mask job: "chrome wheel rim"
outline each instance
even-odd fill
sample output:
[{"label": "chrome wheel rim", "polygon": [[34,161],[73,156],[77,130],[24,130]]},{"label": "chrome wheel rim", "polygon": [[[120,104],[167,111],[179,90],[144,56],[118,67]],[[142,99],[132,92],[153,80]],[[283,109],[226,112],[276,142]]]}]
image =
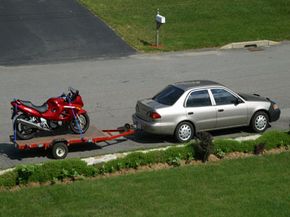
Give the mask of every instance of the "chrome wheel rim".
[{"label": "chrome wheel rim", "polygon": [[255,120],[255,126],[257,130],[262,131],[267,127],[267,118],[263,115],[259,115]]},{"label": "chrome wheel rim", "polygon": [[190,126],[186,124],[182,124],[184,125],[181,125],[178,131],[178,135],[181,140],[184,141],[185,141],[191,138],[192,132],[192,130]]},{"label": "chrome wheel rim", "polygon": [[65,151],[64,148],[60,147],[59,147],[57,148],[56,149],[56,153],[58,157],[63,157],[65,155]]},{"label": "chrome wheel rim", "polygon": [[85,117],[83,115],[79,115],[74,122],[74,128],[77,130],[79,130],[79,126],[82,131],[83,131],[85,127],[87,122]]}]

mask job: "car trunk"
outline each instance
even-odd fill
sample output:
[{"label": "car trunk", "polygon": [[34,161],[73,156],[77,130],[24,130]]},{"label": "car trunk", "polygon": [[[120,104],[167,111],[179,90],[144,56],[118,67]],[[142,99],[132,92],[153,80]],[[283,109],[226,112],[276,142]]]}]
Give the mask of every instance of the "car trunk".
[{"label": "car trunk", "polygon": [[145,100],[140,100],[137,102],[136,109],[136,115],[140,118],[147,121],[151,121],[152,119],[150,117],[150,112],[155,111],[160,108],[166,107],[166,105],[161,104],[151,99],[143,99]]}]

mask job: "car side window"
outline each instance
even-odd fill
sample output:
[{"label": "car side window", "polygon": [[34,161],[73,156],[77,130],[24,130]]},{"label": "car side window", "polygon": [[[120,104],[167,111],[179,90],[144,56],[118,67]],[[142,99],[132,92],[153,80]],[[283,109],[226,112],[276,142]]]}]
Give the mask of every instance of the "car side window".
[{"label": "car side window", "polygon": [[234,104],[237,100],[237,98],[233,95],[227,91],[223,89],[211,89],[211,91],[214,97],[216,104],[217,105],[221,105]]},{"label": "car side window", "polygon": [[210,98],[210,97],[207,90],[199,90],[201,91],[196,91],[192,92],[188,98],[186,103],[186,107],[196,107],[211,106],[212,104]]}]

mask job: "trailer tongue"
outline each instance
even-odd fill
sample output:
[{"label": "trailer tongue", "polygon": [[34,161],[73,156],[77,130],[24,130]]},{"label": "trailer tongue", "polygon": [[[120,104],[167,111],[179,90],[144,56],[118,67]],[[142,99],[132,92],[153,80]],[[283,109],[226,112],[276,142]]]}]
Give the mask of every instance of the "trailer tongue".
[{"label": "trailer tongue", "polygon": [[90,143],[95,144],[101,142],[113,140],[118,138],[127,136],[131,135],[135,133],[135,131],[131,125],[126,124],[122,127],[117,129],[107,130],[101,130],[97,128],[92,126],[84,135],[71,134],[57,135],[34,138],[29,140],[14,140],[14,136],[10,136],[10,140],[14,143],[16,148],[20,150],[27,150],[41,148],[46,150],[51,148],[52,156],[56,159],[63,159],[67,156],[68,152],[68,147],[72,145],[78,144],[80,145],[86,143]]}]

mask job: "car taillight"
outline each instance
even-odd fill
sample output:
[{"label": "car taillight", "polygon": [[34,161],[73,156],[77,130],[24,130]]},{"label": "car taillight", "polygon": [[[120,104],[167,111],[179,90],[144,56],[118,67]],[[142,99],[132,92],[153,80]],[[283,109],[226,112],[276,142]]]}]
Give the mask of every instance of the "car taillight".
[{"label": "car taillight", "polygon": [[156,112],[150,112],[150,118],[154,119],[158,119],[161,118],[161,115]]}]

